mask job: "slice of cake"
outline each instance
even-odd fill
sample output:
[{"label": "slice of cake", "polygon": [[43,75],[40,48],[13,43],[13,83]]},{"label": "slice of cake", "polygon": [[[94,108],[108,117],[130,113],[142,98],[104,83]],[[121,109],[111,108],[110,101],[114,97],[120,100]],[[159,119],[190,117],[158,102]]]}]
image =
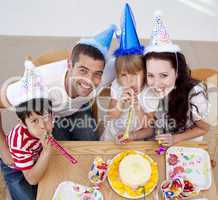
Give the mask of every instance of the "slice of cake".
[{"label": "slice of cake", "polygon": [[128,155],[121,160],[119,167],[119,175],[122,182],[127,185],[135,189],[140,186],[144,186],[145,184],[149,179],[151,175],[151,167],[149,161],[145,159],[142,155],[136,154],[130,154],[132,155]]}]

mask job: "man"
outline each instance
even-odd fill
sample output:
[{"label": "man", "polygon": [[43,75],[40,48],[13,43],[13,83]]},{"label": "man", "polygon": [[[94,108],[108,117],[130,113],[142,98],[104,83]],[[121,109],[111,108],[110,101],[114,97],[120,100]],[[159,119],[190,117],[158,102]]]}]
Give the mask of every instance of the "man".
[{"label": "man", "polygon": [[[56,119],[55,126],[53,134],[56,139],[61,140],[98,140],[98,136],[96,134],[96,124],[94,120],[91,116],[90,102],[97,94],[100,89],[107,86],[112,81],[114,77],[113,60],[105,66],[108,61],[108,52],[112,39],[115,28],[114,26],[110,26],[107,30],[99,34],[93,38],[80,40],[78,44],[73,48],[71,58],[57,62],[45,65],[35,68],[35,70],[40,76],[45,87],[47,87],[48,93],[53,105]],[[1,90],[0,108],[5,108],[11,106],[16,105],[17,96],[19,93],[19,81],[8,85]],[[11,165],[13,162],[9,155],[8,148],[5,142],[5,136],[0,122],[0,148],[2,159],[7,165]]]}]

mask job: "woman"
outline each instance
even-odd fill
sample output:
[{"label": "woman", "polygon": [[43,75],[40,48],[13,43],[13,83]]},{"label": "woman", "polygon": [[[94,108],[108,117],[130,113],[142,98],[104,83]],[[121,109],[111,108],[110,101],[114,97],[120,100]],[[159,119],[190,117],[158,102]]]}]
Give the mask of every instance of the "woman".
[{"label": "woman", "polygon": [[173,44],[170,40],[160,16],[156,16],[154,21],[155,25],[150,44],[146,49],[144,59],[146,67],[147,85],[159,96],[160,100],[158,110],[156,113],[154,127],[155,127],[156,139],[166,146],[170,146],[176,143],[186,140],[201,136],[207,133],[209,126],[205,121],[208,111],[208,103],[206,86],[199,81],[192,79],[184,56],[178,46]]}]

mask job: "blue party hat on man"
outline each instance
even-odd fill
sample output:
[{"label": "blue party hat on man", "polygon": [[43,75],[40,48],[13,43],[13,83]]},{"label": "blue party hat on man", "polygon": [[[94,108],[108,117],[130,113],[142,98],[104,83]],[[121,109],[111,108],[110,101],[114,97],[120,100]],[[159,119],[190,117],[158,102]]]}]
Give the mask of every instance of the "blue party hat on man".
[{"label": "blue party hat on man", "polygon": [[137,35],[134,18],[133,14],[129,5],[129,4],[126,3],[125,5],[124,12],[122,19],[121,26],[120,45],[118,49],[115,50],[114,55],[117,56],[131,55],[134,54],[139,55],[143,54],[144,50],[144,46],[141,45]]},{"label": "blue party hat on man", "polygon": [[106,59],[112,41],[113,35],[116,29],[116,27],[115,25],[111,25],[108,27],[109,28],[105,30],[92,38],[88,38],[82,39],[79,41],[79,44],[85,44],[90,45],[96,48],[103,54]]}]

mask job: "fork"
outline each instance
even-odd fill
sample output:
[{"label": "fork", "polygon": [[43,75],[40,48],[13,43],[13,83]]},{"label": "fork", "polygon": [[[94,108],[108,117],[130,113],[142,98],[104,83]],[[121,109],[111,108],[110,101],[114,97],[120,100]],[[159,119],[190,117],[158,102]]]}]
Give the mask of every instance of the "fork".
[{"label": "fork", "polygon": [[146,200],[146,190],[145,185],[143,190],[144,192],[144,200]]}]

